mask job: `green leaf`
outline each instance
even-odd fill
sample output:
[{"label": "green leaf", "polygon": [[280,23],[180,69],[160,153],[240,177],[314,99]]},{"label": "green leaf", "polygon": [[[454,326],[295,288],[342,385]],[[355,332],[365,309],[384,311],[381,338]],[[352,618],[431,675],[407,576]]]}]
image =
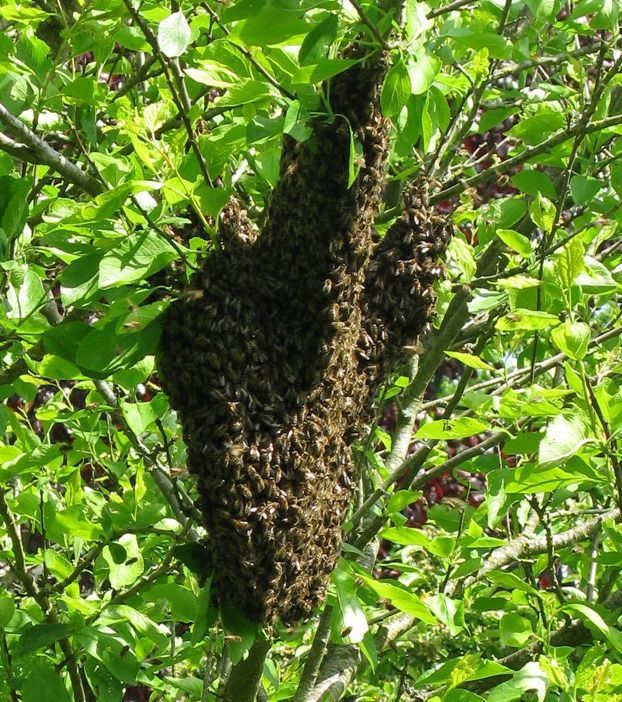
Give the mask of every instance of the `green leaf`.
[{"label": "green leaf", "polygon": [[455,636],[461,632],[464,628],[464,610],[462,601],[452,599],[446,595],[439,593],[426,600],[426,604],[437,618],[440,623],[446,626],[450,635]]},{"label": "green leaf", "polygon": [[35,272],[24,267],[21,267],[10,272],[10,282],[6,296],[6,302],[7,306],[6,315],[8,319],[23,319],[27,317],[44,304],[46,297],[44,288],[40,278]]},{"label": "green leaf", "polygon": [[425,534],[420,530],[414,528],[403,526],[385,528],[381,533],[381,538],[385,539],[394,543],[405,545],[418,545],[428,549],[429,545],[429,540]]},{"label": "green leaf", "polygon": [[[454,235],[450,242],[447,251],[447,258],[449,265],[453,264],[460,272],[466,282],[470,282],[476,274],[477,266],[475,259],[473,247],[460,237]],[[426,135],[426,140],[429,138]]]},{"label": "green leaf", "polygon": [[425,33],[428,28],[432,25],[432,21],[427,18],[426,13],[426,6],[417,0],[406,0],[405,5],[405,18],[404,25],[406,30],[406,34],[410,42],[414,42],[418,37]]},{"label": "green leaf", "polygon": [[168,402],[164,393],[158,393],[151,401],[132,403],[121,400],[121,409],[130,429],[138,436],[143,436],[146,432],[154,427],[156,420],[161,419],[168,409]]},{"label": "green leaf", "polygon": [[[9,240],[22,233],[28,213],[28,195],[32,186],[32,180],[28,178],[17,178],[3,174],[0,178],[0,226]],[[6,257],[7,252],[0,245],[0,254],[2,260]]]},{"label": "green leaf", "polygon": [[533,465],[529,464],[513,470],[502,470],[497,472],[503,473],[505,481],[504,488],[505,493],[509,495],[516,494],[540,494],[587,483],[592,485],[604,482],[601,477],[589,470],[589,467],[577,458],[572,457],[565,466],[550,466]]},{"label": "green leaf", "polygon": [[492,582],[510,591],[517,590],[524,592],[532,596],[539,598],[541,597],[541,593],[524,580],[513,573],[496,570],[487,575],[487,578]]},{"label": "green leaf", "polygon": [[123,239],[116,247],[105,254],[99,265],[99,277],[98,281],[100,289],[132,283],[140,281],[158,271],[177,258],[177,253],[172,246],[155,232],[146,231],[141,233],[131,235]]},{"label": "green leaf", "polygon": [[[205,578],[205,583],[198,593],[197,602],[197,611],[191,633],[191,642],[195,645],[203,640],[216,619],[218,614],[216,608],[212,606],[211,597],[211,591],[212,575]],[[205,558],[200,565],[206,570]]]},{"label": "green leaf", "polygon": [[75,104],[82,104],[91,105],[96,103],[100,98],[100,90],[98,84],[93,78],[83,77],[78,77],[66,86],[63,92],[64,97],[73,99],[66,101]]},{"label": "green leaf", "polygon": [[381,597],[389,600],[396,608],[405,613],[428,624],[436,624],[436,619],[425,604],[418,596],[404,588],[391,582],[377,580],[365,574],[359,574],[359,577],[377,594]]},{"label": "green leaf", "polygon": [[591,338],[591,331],[589,326],[582,322],[575,322],[567,321],[552,330],[551,335],[553,341],[560,351],[576,361],[585,358]]},{"label": "green leaf", "polygon": [[296,14],[274,7],[265,6],[256,16],[238,22],[228,36],[230,41],[249,46],[274,46],[286,43],[290,45],[301,43],[308,33],[309,25],[302,20],[297,18]]},{"label": "green leaf", "polygon": [[584,246],[578,238],[574,238],[558,253],[554,260],[554,268],[565,290],[569,290],[572,285],[579,274],[584,270],[585,264]]},{"label": "green leaf", "polygon": [[516,437],[504,443],[503,449],[506,454],[531,454],[537,452],[542,436],[538,431],[528,431],[526,432],[519,432]]},{"label": "green leaf", "polygon": [[183,13],[179,11],[172,14],[159,24],[157,37],[159,47],[163,54],[170,58],[178,57],[184,54],[190,44],[191,38],[191,31],[187,21]]},{"label": "green leaf", "polygon": [[195,197],[197,197],[203,211],[216,219],[228,201],[231,195],[231,190],[228,188],[212,188],[205,184],[201,184],[195,191]]},{"label": "green leaf", "polygon": [[511,229],[497,229],[496,234],[508,247],[520,255],[521,257],[526,258],[530,256],[532,252],[531,242],[529,238]]},{"label": "green leaf", "polygon": [[502,228],[510,228],[515,224],[522,219],[527,209],[524,198],[514,197],[495,200],[481,207],[477,218],[478,230],[478,237],[481,243],[485,243],[491,240],[494,236],[497,229]]},{"label": "green leaf", "polygon": [[602,0],[598,4],[598,11],[595,17],[592,18],[590,24],[593,29],[612,29],[617,26],[619,10],[616,0]]},{"label": "green leaf", "polygon": [[331,46],[336,39],[338,26],[338,18],[336,14],[331,14],[327,17],[309,32],[301,45],[298,57],[301,66],[316,63],[320,60],[328,57],[328,53]]},{"label": "green leaf", "polygon": [[144,599],[151,601],[156,601],[163,599],[168,603],[173,617],[176,621],[185,622],[193,622],[197,620],[198,606],[198,596],[188,588],[176,583],[163,583],[154,586],[144,591]]},{"label": "green leaf", "polygon": [[164,625],[158,625],[147,616],[134,608],[123,604],[108,605],[100,615],[99,622],[103,625],[119,622],[129,622],[138,633],[147,637],[154,643],[158,645],[164,645],[167,643],[168,631]]},{"label": "green leaf", "polygon": [[73,538],[81,538],[87,541],[95,541],[103,535],[103,529],[101,525],[95,522],[89,521],[83,518],[82,507],[78,505],[74,505],[62,511],[55,512],[52,522],[48,524],[49,529],[54,531],[51,537],[60,539],[64,536],[69,536]]},{"label": "green leaf", "polygon": [[351,644],[360,643],[364,638],[369,628],[366,618],[356,594],[355,578],[351,569],[346,562],[340,561],[331,576],[336,590],[339,606],[338,615],[338,624],[342,639]]},{"label": "green leaf", "polygon": [[520,615],[512,613],[508,613],[503,616],[499,624],[500,640],[501,644],[518,648],[524,646],[533,634],[530,621]]},{"label": "green leaf", "polygon": [[85,377],[79,368],[73,363],[61,357],[47,354],[36,366],[37,373],[42,377],[61,380],[81,379]]},{"label": "green leaf", "polygon": [[160,334],[159,320],[157,320],[136,332],[116,333],[114,321],[102,328],[96,328],[91,330],[80,343],[75,355],[75,362],[89,377],[104,378],[116,371],[130,367],[147,356],[153,354],[156,350]]},{"label": "green leaf", "polygon": [[425,93],[432,84],[440,68],[441,64],[440,60],[435,56],[426,52],[424,49],[416,53],[408,64],[407,69],[410,81],[410,92],[415,95],[419,95]]},{"label": "green leaf", "polygon": [[537,20],[544,21],[549,20],[555,9],[555,0],[525,0],[525,3]]},{"label": "green leaf", "polygon": [[270,87],[266,82],[250,79],[237,81],[236,85],[230,87],[224,96],[218,100],[218,106],[235,106],[248,104],[269,98],[271,94]]},{"label": "green leaf", "polygon": [[495,368],[485,362],[480,358],[471,354],[462,352],[445,351],[445,355],[454,358],[467,367],[479,370],[490,370],[494,372]]},{"label": "green leaf", "polygon": [[298,141],[303,142],[307,140],[312,135],[312,128],[306,123],[309,118],[308,113],[298,100],[293,100],[290,104],[286,114],[283,126],[283,132],[291,136]]},{"label": "green leaf", "polygon": [[411,92],[411,85],[409,72],[403,61],[400,59],[391,67],[386,76],[382,87],[380,101],[383,114],[388,117],[392,117],[398,114],[406,104]]},{"label": "green leaf", "polygon": [[[87,627],[76,634],[76,638],[80,646],[93,658],[101,662],[115,679],[128,684],[134,684],[140,667],[133,650],[133,646],[125,643],[125,639],[114,633],[100,629],[96,629],[92,627]],[[119,621],[116,617],[113,621]]]},{"label": "green leaf", "polygon": [[[368,662],[372,671],[375,672],[378,664],[378,654],[373,633],[368,630],[363,639],[359,644],[359,648]],[[284,699],[289,699],[290,695],[289,695]]]},{"label": "green leaf", "polygon": [[578,452],[581,447],[590,441],[585,424],[579,416],[575,415],[568,418],[561,414],[548,423],[544,438],[540,441],[538,459],[540,466],[552,466],[566,460]]},{"label": "green leaf", "polygon": [[142,33],[139,27],[133,26],[122,25],[115,30],[115,40],[123,47],[135,51],[141,51],[146,52],[151,50],[151,46]]},{"label": "green leaf", "polygon": [[504,107],[502,108],[488,109],[480,117],[478,125],[478,132],[483,134],[513,115],[518,111],[517,108],[511,107]]},{"label": "green leaf", "polygon": [[610,176],[611,184],[615,192],[618,197],[622,197],[622,164],[618,160],[610,164]]},{"label": "green leaf", "polygon": [[534,694],[538,702],[544,702],[547,694],[548,686],[548,679],[546,674],[541,668],[538,662],[529,662],[519,671],[515,673],[512,679],[493,688],[488,697],[488,702],[511,702],[524,699],[524,695],[529,692]]},{"label": "green leaf", "polygon": [[610,628],[600,614],[592,607],[586,604],[580,603],[569,603],[562,606],[562,610],[579,616],[584,621],[592,625],[601,633],[608,638],[610,632]]},{"label": "green leaf", "polygon": [[193,80],[201,84],[216,88],[228,88],[237,84],[240,79],[239,76],[227,67],[212,61],[200,61],[195,68],[186,68],[185,73]]},{"label": "green leaf", "polygon": [[469,29],[457,30],[462,31],[462,35],[454,36],[454,40],[458,43],[468,48],[479,50],[484,48],[488,49],[492,57],[502,59],[508,57],[511,46],[506,39],[494,32],[474,32]]},{"label": "green leaf", "polygon": [[52,665],[47,663],[38,662],[28,668],[28,673],[21,687],[21,696],[22,702],[69,702],[69,697],[61,676]]},{"label": "green leaf", "polygon": [[421,491],[405,490],[399,490],[391,496],[387,505],[387,512],[390,514],[401,511],[406,506],[418,500],[422,495]]},{"label": "green leaf", "polygon": [[537,197],[533,200],[529,208],[530,215],[533,222],[544,232],[548,234],[552,229],[555,219],[556,209],[554,204],[549,200],[538,193]]},{"label": "green leaf", "polygon": [[123,535],[116,541],[104,547],[102,555],[109,568],[109,579],[112,587],[117,590],[133,584],[144,571],[144,560],[135,535],[127,533]]},{"label": "green leaf", "polygon": [[574,281],[579,284],[584,292],[594,294],[600,294],[612,292],[618,288],[617,283],[606,266],[596,259],[586,254],[583,260],[583,269],[576,277]]},{"label": "green leaf", "polygon": [[75,359],[78,348],[83,339],[92,331],[92,327],[82,322],[63,322],[63,323],[46,331],[43,338],[45,348],[47,352],[73,362]]},{"label": "green leaf", "polygon": [[448,691],[443,697],[443,702],[483,702],[484,698],[470,691],[455,688]]},{"label": "green leaf", "polygon": [[486,431],[490,429],[490,425],[480,420],[468,417],[460,417],[455,419],[437,420],[428,423],[419,428],[414,437],[420,439],[433,439],[437,440],[458,439],[469,437]]},{"label": "green leaf", "polygon": [[37,624],[27,629],[20,637],[17,652],[18,656],[22,657],[41,649],[48,648],[57,641],[68,636],[76,630],[74,624],[61,623],[57,624]]},{"label": "green leaf", "polygon": [[179,690],[184,693],[189,699],[200,699],[203,692],[204,684],[204,679],[191,676],[189,676],[182,678],[167,676],[163,678],[171,687]]},{"label": "green leaf", "polygon": [[67,577],[72,573],[73,569],[72,563],[61,553],[47,548],[44,554],[44,561],[47,568],[56,579],[61,580]]},{"label": "green leaf", "polygon": [[562,112],[547,109],[541,111],[534,115],[520,121],[507,132],[514,137],[523,140],[526,144],[533,145],[541,142],[545,136],[564,128],[566,125],[566,119]]},{"label": "green leaf", "polygon": [[99,265],[103,255],[99,252],[81,256],[69,264],[60,277],[61,283],[61,298],[65,306],[72,306],[85,304],[99,292]]},{"label": "green leaf", "polygon": [[448,103],[444,93],[436,86],[434,85],[429,88],[428,94],[434,103],[434,109],[435,119],[439,129],[444,132],[447,128],[451,120],[451,115]]},{"label": "green leaf", "polygon": [[474,672],[477,668],[480,662],[480,655],[475,653],[466,653],[466,655],[460,656],[457,660],[457,665],[450,671],[449,682],[452,687],[460,685],[466,681]]},{"label": "green leaf", "polygon": [[[429,153],[434,149],[440,134],[439,126],[435,112],[436,104],[430,93],[426,93],[421,119],[421,131],[422,143],[425,153]],[[464,242],[456,236],[451,238],[449,251],[453,250],[455,246],[456,248],[464,250]],[[462,242],[456,245],[455,241]],[[460,256],[455,257],[460,261]]]},{"label": "green leaf", "polygon": [[259,625],[252,622],[245,617],[233,606],[226,601],[221,603],[220,608],[221,618],[224,630],[233,636],[228,637],[226,645],[233,665],[237,665],[243,658],[251,647],[259,634]]},{"label": "green leaf", "polygon": [[15,603],[12,597],[8,596],[0,596],[0,629],[3,629],[9,623],[12,618],[15,611]]},{"label": "green leaf", "polygon": [[348,180],[347,187],[351,188],[357,178],[361,168],[363,153],[363,148],[361,142],[355,137],[353,132],[349,125],[349,150],[348,173]]},{"label": "green leaf", "polygon": [[319,60],[313,64],[302,66],[292,77],[292,83],[295,85],[302,85],[306,86],[310,84],[320,83],[345,71],[357,62],[350,59],[341,59],[337,58],[333,59],[327,58]]},{"label": "green leaf", "polygon": [[546,173],[532,169],[526,168],[510,177],[510,183],[523,192],[535,197],[539,194],[554,202],[558,196],[554,185],[552,181]]},{"label": "green leaf", "polygon": [[575,175],[570,180],[570,191],[573,199],[576,205],[580,205],[589,204],[600,190],[605,186],[604,182],[588,176],[582,175]]},{"label": "green leaf", "polygon": [[522,290],[539,286],[541,282],[539,279],[519,274],[503,279],[497,280],[497,287],[508,290]]},{"label": "green leaf", "polygon": [[559,324],[559,320],[557,316],[543,311],[524,309],[517,309],[498,320],[495,325],[496,329],[503,332],[508,331],[532,331],[541,330],[551,326]]}]

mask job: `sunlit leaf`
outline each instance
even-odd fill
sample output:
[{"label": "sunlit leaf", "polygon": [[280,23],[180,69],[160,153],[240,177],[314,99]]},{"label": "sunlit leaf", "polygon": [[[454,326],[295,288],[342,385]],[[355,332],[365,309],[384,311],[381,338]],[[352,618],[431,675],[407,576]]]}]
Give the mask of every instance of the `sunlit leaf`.
[{"label": "sunlit leaf", "polygon": [[183,13],[179,11],[172,14],[160,23],[158,29],[158,42],[160,49],[164,55],[170,58],[178,57],[184,54],[190,44],[191,38],[191,31],[187,21]]}]

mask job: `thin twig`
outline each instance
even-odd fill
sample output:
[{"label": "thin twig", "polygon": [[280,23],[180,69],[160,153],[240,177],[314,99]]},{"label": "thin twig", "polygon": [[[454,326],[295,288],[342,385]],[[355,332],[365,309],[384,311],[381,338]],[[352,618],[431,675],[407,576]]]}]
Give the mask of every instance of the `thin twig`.
[{"label": "thin twig", "polygon": [[368,28],[373,36],[382,48],[386,50],[390,48],[376,25],[370,20],[362,6],[357,0],[350,0],[350,4],[354,7],[364,25]]},{"label": "thin twig", "polygon": [[118,400],[110,384],[102,380],[95,380],[95,385],[106,401],[114,410],[115,419],[122,425],[124,432],[136,450],[142,458],[153,479],[168,503],[180,524],[184,527],[188,526],[188,537],[195,542],[199,542],[201,538],[194,528],[190,527],[190,520],[181,505],[174,484],[161,468],[137,435],[130,428],[120,410]]},{"label": "thin twig", "polygon": [[593,535],[590,547],[590,565],[588,571],[586,590],[586,599],[589,604],[594,601],[595,592],[598,568],[598,559],[600,540],[600,531],[596,530]]},{"label": "thin twig", "polygon": [[167,59],[161,51],[157,39],[146,22],[140,14],[139,10],[135,8],[130,0],[123,0],[132,18],[140,28],[144,35],[147,41],[151,46],[155,55],[157,56],[164,70],[164,75],[168,85],[174,102],[184,125],[188,140],[198,163],[203,179],[208,186],[212,187],[212,180],[208,172],[206,163],[202,152],[198,145],[193,128],[181,97],[178,92],[171,74],[170,65]]},{"label": "thin twig", "polygon": [[454,0],[453,2],[430,11],[427,15],[427,19],[433,19],[437,17],[465,7],[472,4],[475,0]]}]

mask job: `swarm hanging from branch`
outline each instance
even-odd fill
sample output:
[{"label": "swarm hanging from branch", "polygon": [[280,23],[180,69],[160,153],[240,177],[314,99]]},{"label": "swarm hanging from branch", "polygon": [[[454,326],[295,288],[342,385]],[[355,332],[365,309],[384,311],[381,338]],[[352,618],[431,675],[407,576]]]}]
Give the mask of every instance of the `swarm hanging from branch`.
[{"label": "swarm hanging from branch", "polygon": [[[387,66],[386,55],[378,52],[332,80],[329,93],[333,120],[315,120],[312,138],[301,144],[285,136],[279,180],[270,200],[265,227],[258,237],[237,202],[231,201],[220,218],[223,249],[211,254],[192,285],[197,292],[174,303],[166,315],[159,358],[162,382],[181,418],[188,449],[189,469],[198,476],[201,509],[209,535],[207,546],[216,594],[256,621],[293,623],[307,616],[324,595],[328,577],[339,554],[342,538],[341,528],[352,493],[353,469],[351,446],[371,408],[372,392],[405,344],[412,343],[430,319],[434,301],[431,285],[439,274],[437,259],[446,242],[444,226],[428,215],[414,188],[406,189],[404,213],[379,244],[374,229],[388,152],[388,125],[379,110],[379,93]],[[351,132],[362,146],[362,166],[354,185],[347,187]]]}]

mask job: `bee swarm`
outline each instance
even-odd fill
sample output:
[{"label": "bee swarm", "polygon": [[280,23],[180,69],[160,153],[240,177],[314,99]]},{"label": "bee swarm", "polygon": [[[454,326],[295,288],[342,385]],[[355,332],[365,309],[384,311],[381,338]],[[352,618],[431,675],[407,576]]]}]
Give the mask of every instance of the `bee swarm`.
[{"label": "bee swarm", "polygon": [[[254,621],[293,623],[307,617],[322,598],[342,543],[341,528],[353,489],[352,444],[370,410],[373,389],[405,344],[412,343],[428,322],[435,302],[430,286],[439,274],[437,259],[447,241],[443,226],[428,216],[413,190],[405,195],[406,210],[379,244],[374,240],[374,220],[378,210],[388,150],[388,124],[379,112],[379,93],[386,70],[386,57],[382,55],[358,64],[332,80],[330,92],[333,122],[315,121],[312,138],[301,144],[285,136],[279,181],[271,197],[265,226],[259,237],[234,199],[220,217],[223,248],[211,254],[193,283],[194,293],[175,302],[166,315],[158,362],[163,384],[182,420],[191,471],[198,476],[201,508],[209,536],[207,545],[216,593]],[[362,165],[355,183],[348,189],[350,128],[362,146]]]}]

